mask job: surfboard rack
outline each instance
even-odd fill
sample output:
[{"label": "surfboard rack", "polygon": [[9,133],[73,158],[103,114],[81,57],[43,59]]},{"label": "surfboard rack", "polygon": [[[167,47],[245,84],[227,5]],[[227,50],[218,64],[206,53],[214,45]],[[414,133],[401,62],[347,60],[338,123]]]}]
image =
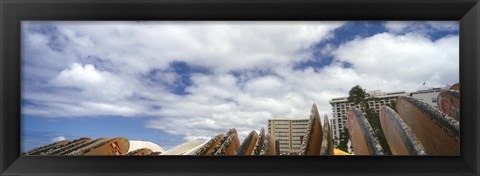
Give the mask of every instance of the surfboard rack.
[{"label": "surfboard rack", "polygon": [[[401,96],[397,98],[395,110],[387,106],[380,107],[379,119],[383,134],[393,155],[460,155],[460,129],[459,125],[460,115],[460,85],[456,84],[449,90],[441,92],[437,98],[439,108],[435,108],[420,100],[409,96]],[[202,143],[198,143],[182,146],[182,152],[170,154],[208,156],[208,155],[245,156],[278,155],[274,137],[266,133],[262,127],[259,132],[253,131],[240,143],[236,129],[231,127],[226,134],[219,134],[213,138]],[[141,148],[137,150],[128,152],[130,145],[128,139],[122,137],[112,138],[98,138],[93,140],[87,137],[71,140],[63,140],[40,146],[22,153],[22,155],[150,155],[169,155],[169,150],[163,153],[146,148]],[[332,127],[327,116],[325,114],[322,125],[317,107],[315,102],[311,108],[308,124],[298,153],[289,153],[293,155],[300,155],[313,156],[346,154],[334,147]],[[361,111],[354,107],[350,107],[347,114],[347,128],[354,155],[384,155],[384,150],[370,124]]]}]

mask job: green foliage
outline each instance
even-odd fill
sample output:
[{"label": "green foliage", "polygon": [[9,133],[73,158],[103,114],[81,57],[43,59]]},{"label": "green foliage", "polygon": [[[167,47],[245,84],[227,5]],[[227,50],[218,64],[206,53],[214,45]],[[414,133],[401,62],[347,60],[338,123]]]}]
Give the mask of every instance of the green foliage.
[{"label": "green foliage", "polygon": [[368,95],[365,91],[366,90],[362,89],[359,85],[355,85],[357,86],[352,87],[350,91],[349,92],[348,102],[357,105],[359,104],[364,107],[368,106],[367,102],[366,104],[366,99]]},{"label": "green foliage", "polygon": [[377,114],[373,109],[368,109],[366,115],[367,113],[366,117],[375,133],[376,137],[378,138],[379,142],[382,147],[385,154],[386,155],[391,155],[391,151],[387,141],[386,140],[385,136],[384,136],[380,121],[379,116],[378,112]]},{"label": "green foliage", "polygon": [[347,152],[348,150],[348,146],[349,136],[348,131],[344,126],[343,132],[340,132],[339,146],[338,144],[337,148],[339,149]]}]

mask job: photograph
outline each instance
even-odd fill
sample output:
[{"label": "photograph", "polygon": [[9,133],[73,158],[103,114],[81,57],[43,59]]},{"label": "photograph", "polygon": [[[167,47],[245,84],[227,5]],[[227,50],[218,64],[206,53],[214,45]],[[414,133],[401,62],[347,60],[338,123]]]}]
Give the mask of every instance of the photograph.
[{"label": "photograph", "polygon": [[73,156],[197,156],[340,156],[344,157],[367,156],[460,156],[460,86],[459,21],[40,21],[29,20],[20,22],[21,64],[20,79],[21,83],[20,156],[52,155]]}]

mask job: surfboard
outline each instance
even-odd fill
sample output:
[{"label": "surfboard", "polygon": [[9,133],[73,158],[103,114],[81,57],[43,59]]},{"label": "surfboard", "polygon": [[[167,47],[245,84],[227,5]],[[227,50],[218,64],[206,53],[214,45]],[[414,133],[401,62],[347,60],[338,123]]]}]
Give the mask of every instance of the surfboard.
[{"label": "surfboard", "polygon": [[256,142],[258,139],[258,135],[256,131],[253,131],[249,133],[249,134],[244,140],[238,149],[235,153],[234,155],[251,155],[253,151],[254,145],[255,147]]},{"label": "surfboard", "polygon": [[383,133],[386,139],[392,153],[392,155],[427,155],[427,153],[421,142],[417,138],[410,128],[403,121],[394,110],[387,106],[382,106],[380,109],[380,121],[382,128]]},{"label": "surfboard", "polygon": [[220,141],[213,149],[210,153],[209,155],[216,155],[219,150],[224,144],[225,142],[229,137],[232,133],[236,133],[236,130],[234,129],[230,129],[223,138],[220,139]]},{"label": "surfboard", "polygon": [[153,152],[147,155],[153,156],[157,156],[161,154],[163,152]]},{"label": "surfboard", "polygon": [[22,155],[35,155],[44,154],[46,150],[47,151],[61,147],[69,143],[71,141],[67,140],[61,140],[63,141],[59,141],[52,143],[51,143],[35,148],[32,149],[26,152],[22,153]]},{"label": "surfboard", "polygon": [[234,155],[236,151],[237,151],[240,146],[240,142],[238,136],[238,135],[235,129],[234,128],[235,132],[235,133],[231,134],[233,135],[233,139],[231,140],[229,144],[225,144],[226,149],[225,154],[226,155],[230,156]]},{"label": "surfboard", "polygon": [[196,155],[196,153],[206,145],[210,140],[208,140],[203,143],[192,149],[184,154],[182,155]]},{"label": "surfboard", "polygon": [[300,155],[320,155],[321,144],[323,135],[322,129],[321,125],[318,111],[315,102],[312,106],[311,111],[309,122],[306,133],[303,139],[299,154]]},{"label": "surfboard", "polygon": [[452,90],[455,90],[460,91],[460,83],[457,83],[453,85],[449,88]]},{"label": "surfboard", "polygon": [[224,138],[224,134],[220,134],[210,140],[199,149],[195,154],[198,155],[210,155],[210,154],[214,149],[216,146],[220,144],[221,140],[222,139]]},{"label": "surfboard", "polygon": [[347,114],[347,127],[355,155],[384,155],[383,150],[371,126],[364,115],[361,112],[361,111],[354,107],[350,107]]},{"label": "surfboard", "polygon": [[128,139],[121,137],[116,137],[118,138],[111,139],[104,142],[99,142],[95,145],[92,145],[91,148],[86,148],[85,151],[79,151],[78,154],[87,155],[122,155],[126,154],[129,148],[129,143]]},{"label": "surfboard", "polygon": [[260,155],[262,149],[264,144],[265,138],[265,132],[264,128],[261,128],[258,139],[256,142],[252,152],[251,155]]},{"label": "surfboard", "polygon": [[61,155],[65,154],[65,152],[70,150],[74,151],[72,149],[81,145],[89,142],[92,141],[90,138],[87,138],[86,137],[82,138],[76,139],[68,143],[68,144],[55,149],[51,150],[45,152],[45,155]]},{"label": "surfboard", "polygon": [[351,154],[336,148],[334,148],[334,155],[353,155]]},{"label": "surfboard", "polygon": [[399,115],[402,119],[410,128],[423,145],[427,152],[431,155],[460,155],[460,150],[459,146],[460,138],[460,134],[459,121],[432,107],[424,102],[414,98],[405,96],[401,96],[397,98],[396,109]]},{"label": "surfboard", "polygon": [[216,151],[214,155],[225,155],[229,156],[230,155],[234,155],[234,154],[240,145],[238,137],[235,129],[233,127],[233,132],[229,134],[227,138],[223,143],[220,148]]},{"label": "surfboard", "polygon": [[334,149],[332,133],[331,127],[329,123],[328,117],[326,114],[324,117],[323,130],[323,134],[321,146],[320,153],[320,155],[334,155]]},{"label": "surfboard", "polygon": [[152,152],[165,152],[165,148],[164,150],[162,147],[155,143],[149,141],[133,140],[129,140],[129,150],[126,152],[128,153],[135,150],[143,148],[147,148],[152,150]]},{"label": "surfboard", "polygon": [[446,90],[438,94],[437,99],[437,103],[439,108],[442,112],[455,119],[459,121],[460,119],[460,92],[455,90]]},{"label": "surfboard", "polygon": [[59,155],[82,155],[84,150],[88,149],[93,145],[95,145],[99,143],[100,142],[104,142],[110,140],[107,138],[97,138],[99,139],[92,140],[82,143],[78,145],[73,146],[65,150],[60,151],[58,154]]},{"label": "surfboard", "polygon": [[183,155],[185,154],[194,148],[195,148],[203,143],[199,141],[193,140],[195,141],[189,141],[182,144],[176,146],[172,148],[167,151],[164,152],[160,155]]},{"label": "surfboard", "polygon": [[260,155],[276,155],[275,142],[271,136],[268,133],[265,137],[264,143],[262,149],[260,153]]},{"label": "surfboard", "polygon": [[86,137],[82,138],[76,139],[72,141],[67,144],[57,148],[48,150],[49,151],[45,151],[44,155],[57,155],[63,151],[68,150],[74,147],[90,141],[92,140],[89,138],[84,138]]},{"label": "surfboard", "polygon": [[142,149],[138,149],[130,152],[124,155],[126,155],[150,155],[153,151],[151,149],[145,148],[140,148]]}]

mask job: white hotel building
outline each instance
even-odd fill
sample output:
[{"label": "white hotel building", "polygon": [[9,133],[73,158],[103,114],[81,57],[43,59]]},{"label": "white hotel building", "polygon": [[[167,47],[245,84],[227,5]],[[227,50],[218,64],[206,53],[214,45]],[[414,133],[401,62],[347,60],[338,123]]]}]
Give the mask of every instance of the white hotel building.
[{"label": "white hotel building", "polygon": [[276,118],[268,120],[268,132],[274,141],[277,140],[279,141],[279,154],[286,154],[299,151],[301,147],[301,143],[306,132],[306,129],[308,125],[308,119],[293,119],[280,118]]}]

